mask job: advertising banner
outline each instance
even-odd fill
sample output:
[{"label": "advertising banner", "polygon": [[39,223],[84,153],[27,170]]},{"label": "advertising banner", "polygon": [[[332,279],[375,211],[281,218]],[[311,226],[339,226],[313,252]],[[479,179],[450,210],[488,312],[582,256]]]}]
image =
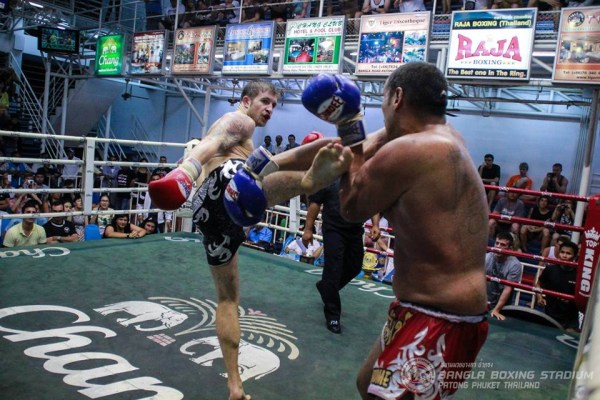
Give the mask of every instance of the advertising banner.
[{"label": "advertising banner", "polygon": [[204,75],[211,74],[213,69],[216,31],[216,26],[206,26],[202,27],[185,29],[179,29],[175,32],[174,47],[174,52],[172,64],[172,74]]},{"label": "advertising banner", "polygon": [[263,74],[267,75],[271,73],[272,48],[274,29],[274,21],[248,24],[231,24],[226,27],[225,39],[223,49],[223,61],[222,74]]},{"label": "advertising banner", "polygon": [[163,57],[166,31],[153,31],[149,32],[137,32],[133,34],[132,52],[131,56],[129,73],[132,75],[158,75],[162,73],[163,69]]},{"label": "advertising banner", "polygon": [[457,11],[452,14],[452,20],[446,72],[447,78],[470,79],[479,79],[526,80],[530,79],[530,71],[537,11],[536,7],[522,9],[508,9],[468,11]]},{"label": "advertising banner", "polygon": [[359,47],[355,72],[356,75],[386,76],[404,63],[412,61],[427,61],[428,36],[431,17],[430,12],[417,12],[415,13],[405,13],[361,16],[360,24]]},{"label": "advertising banner", "polygon": [[97,76],[119,76],[123,74],[124,60],[124,35],[109,35],[98,37],[96,45],[96,50],[94,70]]},{"label": "advertising banner", "polygon": [[553,74],[553,82],[568,82],[575,83],[596,84],[600,82],[600,7],[571,7],[562,9]]},{"label": "advertising banner", "polygon": [[289,20],[286,24],[285,52],[283,62],[282,73],[302,75],[324,73],[339,73],[341,69],[341,59],[345,20],[344,15],[335,17]]}]

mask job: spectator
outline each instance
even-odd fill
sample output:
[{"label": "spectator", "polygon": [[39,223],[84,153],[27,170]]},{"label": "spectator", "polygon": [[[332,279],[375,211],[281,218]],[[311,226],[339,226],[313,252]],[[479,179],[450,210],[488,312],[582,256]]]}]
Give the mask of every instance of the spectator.
[{"label": "spectator", "polygon": [[[63,182],[68,179],[71,179],[77,182],[81,167],[81,165],[73,164],[66,164],[61,166],[61,177]],[[68,148],[66,152],[67,156],[62,160],[81,161],[81,159],[75,156],[75,150],[72,148]]]},{"label": "spectator", "polygon": [[[39,205],[37,206],[43,209],[42,193],[31,192],[29,193],[20,193],[16,195],[14,200],[11,206],[11,213],[22,213],[22,208],[24,204],[31,200],[35,201]],[[35,189],[37,188],[32,174],[28,172],[24,177],[23,181],[23,185],[20,189]]]},{"label": "spectator", "polygon": [[308,18],[310,17],[311,9],[311,1],[309,0],[292,0],[293,8],[293,18],[296,19],[304,18]]},{"label": "spectator", "polygon": [[[117,178],[117,188],[123,189],[132,187],[132,183],[135,178],[135,172],[128,166],[122,166],[119,171]],[[118,210],[129,210],[131,207],[130,203],[131,199],[131,192],[117,192],[115,198],[114,206]]]},{"label": "spectator", "polygon": [[[325,263],[321,280],[317,282],[316,286],[324,305],[324,313],[327,330],[337,334],[341,333],[341,317],[342,307],[339,291],[360,273],[364,256],[363,241],[364,228],[362,223],[348,222],[341,215],[339,194],[340,188],[340,178],[327,187],[309,196],[309,204],[307,212],[305,229],[302,238],[304,244],[313,242],[314,225],[320,210],[323,206],[322,217],[323,223],[322,227]],[[379,215],[373,217],[373,226],[371,235],[374,241],[379,238]]]},{"label": "spectator", "polygon": [[258,245],[261,241],[262,242],[272,243],[273,234],[272,230],[265,226],[257,224],[250,228],[247,235],[247,240]]},{"label": "spectator", "polygon": [[278,22],[286,22],[288,17],[292,12],[292,7],[289,0],[272,0],[269,2],[273,5],[270,6],[271,14],[271,20]]},{"label": "spectator", "polygon": [[[508,192],[506,196],[499,199],[492,213],[508,216],[520,217],[522,218],[526,216],[526,211],[524,203],[519,198],[519,194],[514,192]],[[501,231],[509,231],[518,238],[520,231],[520,223],[503,220],[498,220],[490,218],[488,222],[489,232],[489,237],[494,238],[496,234],[496,231],[499,227]]]},{"label": "spectator", "polygon": [[[20,224],[14,225],[6,231],[3,242],[3,246],[11,248],[14,247],[29,246],[41,244],[45,244],[47,240],[45,231],[43,227],[35,223],[35,218],[31,217],[29,218],[23,218]],[[22,214],[34,214],[39,212],[38,204],[34,201],[28,201],[23,207]]]},{"label": "spectator", "polygon": [[[520,282],[522,275],[522,265],[516,257],[503,254],[488,252],[485,259],[486,274],[492,277],[515,282]],[[500,320],[504,320],[505,316],[501,314],[503,307],[510,302],[513,287],[489,280],[487,286],[488,305],[491,310],[491,316]],[[496,237],[494,247],[504,250],[513,250],[513,238],[511,234],[507,232],[501,232]]]},{"label": "spectator", "polygon": [[394,0],[394,9],[397,9],[401,13],[411,12],[426,11],[426,7],[423,0]]},{"label": "spectator", "polygon": [[[542,226],[524,225],[520,227],[520,243],[522,251],[529,252],[528,245],[529,240],[541,240],[541,251],[550,245],[550,231]],[[529,219],[540,221],[547,221],[551,219],[552,211],[549,207],[549,203],[550,201],[548,196],[540,196],[536,207],[530,209],[528,216]]]},{"label": "spectator", "polygon": [[[567,225],[573,225],[574,221],[573,201],[568,199],[563,199],[555,208],[551,218],[551,222]],[[551,245],[555,243],[559,236],[566,234],[571,231],[562,230],[564,229],[556,229],[552,230]],[[544,228],[545,234],[550,234],[550,228]]]},{"label": "spectator", "polygon": [[283,140],[281,135],[276,135],[275,140],[276,143],[275,144],[274,151],[276,151],[272,154],[277,154],[281,153],[286,150],[286,145],[285,147],[282,143],[282,139]]},{"label": "spectator", "polygon": [[362,7],[362,11],[363,15],[376,15],[385,13],[389,13],[391,5],[391,0],[364,0]]},{"label": "spectator", "polygon": [[558,163],[555,163],[552,168],[552,172],[548,173],[544,179],[543,183],[540,188],[541,191],[544,191],[556,193],[566,193],[568,184],[567,178],[562,175],[562,164]]},{"label": "spectator", "polygon": [[226,18],[228,23],[240,23],[240,16],[241,12],[240,7],[240,3],[236,0],[225,0],[225,12]]},{"label": "spectator", "polygon": [[295,135],[291,134],[289,135],[288,136],[288,143],[285,148],[285,150],[289,150],[298,147],[299,145],[296,141]]},{"label": "spectator", "polygon": [[[501,172],[500,166],[493,163],[495,157],[491,154],[486,154],[484,157],[484,163],[479,166],[478,171],[481,177],[484,184],[493,185],[498,185],[500,180]],[[487,196],[488,200],[488,205],[491,207],[497,193],[497,190],[493,189],[486,189]]]},{"label": "spectator", "polygon": [[[144,165],[137,167],[134,172],[134,177],[132,181],[132,183],[137,183],[148,184],[150,180],[151,174],[150,170]],[[142,158],[138,161],[141,163],[147,163],[149,159],[145,158]]]},{"label": "spectator", "polygon": [[[284,252],[298,260],[300,256],[318,258],[321,254],[323,250],[323,245],[316,239],[312,238],[308,241],[306,241],[301,237],[297,237],[289,243],[284,250]],[[304,227],[303,230],[306,233],[308,228]],[[315,231],[311,229],[311,233]]]},{"label": "spectator", "polygon": [[155,219],[151,217],[147,217],[141,224],[140,227],[144,229],[146,232],[146,234],[153,234],[157,233],[157,224]]},{"label": "spectator", "polygon": [[[170,172],[171,172],[171,168],[168,167],[164,165],[156,168],[152,171],[152,175],[157,174],[162,178],[163,177]],[[160,156],[159,161],[160,164],[165,164],[168,162],[166,156]]]},{"label": "spectator", "polygon": [[[536,293],[536,298],[537,304],[543,307],[546,314],[553,318],[567,330],[572,331],[579,331],[579,313],[575,302],[571,300],[567,300],[552,296],[543,296],[539,293]],[[535,287],[541,287],[541,288],[571,295],[575,294],[575,286],[577,275],[577,271],[575,267],[571,266],[553,264],[545,267]],[[559,250],[558,259],[562,261],[575,261],[578,251],[577,245],[568,240],[560,245]]]},{"label": "spectator", "polygon": [[270,135],[265,135],[264,140],[263,147],[272,154],[275,154],[275,148],[273,144],[272,145],[272,140]]},{"label": "spectator", "polygon": [[[73,223],[66,220],[64,216],[53,216],[44,226],[47,238],[47,244],[53,244],[65,242],[74,242],[82,240],[82,236],[79,235]],[[63,203],[58,201],[54,201],[51,206],[52,210],[51,211],[55,213],[64,213],[64,208]]]},{"label": "spectator", "polygon": [[272,230],[265,226],[259,225],[257,224],[249,229],[247,236],[247,241],[259,247],[268,252],[274,252],[273,235]]},{"label": "spectator", "polygon": [[146,28],[148,31],[157,30],[159,29],[159,25],[162,14],[162,0],[144,0],[145,4],[146,18]]},{"label": "spectator", "polygon": [[537,7],[539,12],[556,11],[561,9],[563,5],[561,0],[529,0],[527,6],[528,8],[532,8]]},{"label": "spectator", "polygon": [[135,239],[140,238],[146,235],[146,230],[135,225],[129,222],[129,214],[116,214],[112,220],[110,225],[106,227],[103,237],[108,238],[118,238]]},{"label": "spectator", "polygon": [[11,123],[11,117],[9,113],[10,100],[10,96],[5,82],[0,80],[0,129],[6,129]]},{"label": "spectator", "polygon": [[[22,187],[23,183],[23,178],[26,173],[32,173],[31,169],[23,162],[17,162],[9,161],[6,166],[8,174],[12,177],[11,184],[14,188]],[[20,151],[16,150],[12,152],[11,157],[16,158],[20,158],[21,156]]]},{"label": "spectator", "polygon": [[[73,223],[79,236],[80,236],[80,240],[84,240],[85,227],[89,222],[88,217],[82,214],[80,215],[73,215],[71,218],[72,223]],[[83,212],[83,200],[80,195],[76,195],[73,205],[72,212]]]},{"label": "spectator", "polygon": [[63,181],[63,189],[68,190],[68,192],[66,192],[62,195],[63,199],[70,199],[73,204],[75,199],[79,194],[71,191],[76,188],[75,187],[75,181],[72,179],[67,179]]},{"label": "spectator", "polygon": [[[159,22],[159,28],[167,30],[174,30],[178,28],[186,28],[190,27],[189,23],[186,19],[185,12],[186,14],[186,9],[184,5],[177,0],[170,0],[170,6],[166,7],[164,12],[165,12],[164,18]],[[175,24],[177,18],[177,27]]]},{"label": "spectator", "polygon": [[[543,258],[554,259],[558,259],[559,250],[561,245],[566,242],[570,241],[570,237],[566,235],[560,235],[556,240],[554,244],[543,249],[541,255]],[[548,262],[540,261],[539,265],[547,267],[553,263]]]},{"label": "spectator", "polygon": [[255,22],[265,20],[265,13],[266,9],[264,5],[258,0],[249,0],[246,5],[244,1],[244,7],[243,12],[244,12],[242,20],[243,23],[251,22]]},{"label": "spectator", "polygon": [[[7,193],[0,193],[0,211],[8,212],[10,208],[11,198],[15,194]],[[0,172],[0,189],[12,189],[12,186],[10,184],[9,174],[6,172]]]},{"label": "spectator", "polygon": [[[523,162],[519,164],[519,174],[514,175],[509,178],[505,185],[507,187],[512,188],[516,188],[530,190],[532,189],[533,183],[531,178],[527,176],[529,168],[527,162]],[[521,198],[523,201],[528,200],[533,200],[536,196],[526,195],[522,195]]]},{"label": "spectator", "polygon": [[[120,168],[115,165],[103,165],[102,168],[102,172],[103,178],[101,186],[105,188],[112,188],[117,187],[117,176]],[[110,155],[108,162],[116,162],[117,160],[116,155]]]},{"label": "spectator", "polygon": [[495,9],[519,8],[522,7],[521,1],[519,0],[493,0],[492,7],[490,8]]},{"label": "spectator", "polygon": [[[491,8],[491,0],[464,0],[462,9],[465,10],[480,10],[487,9]],[[448,0],[443,0],[446,1]]]},{"label": "spectator", "polygon": [[341,0],[338,2],[339,8],[339,13],[334,10],[334,0],[327,0],[327,16],[342,14],[340,15],[345,15],[347,19],[358,19],[362,16],[362,12],[363,0]]},{"label": "spectator", "polygon": [[[98,225],[101,235],[103,235],[106,227],[110,225],[114,215],[115,214],[109,213],[105,214],[95,214],[90,217],[90,223]],[[110,200],[108,194],[104,194],[100,196],[100,197],[98,206],[93,208],[93,211],[101,211],[105,212],[110,211],[115,211],[110,206]]]},{"label": "spectator", "polygon": [[[44,182],[48,187],[52,188],[56,188],[59,186],[58,183],[60,176],[61,175],[55,165],[49,163],[46,158],[44,158],[41,164],[34,164],[34,167],[38,167],[37,168],[33,170],[37,173],[42,173],[44,176]],[[42,157],[48,157],[49,157],[47,153],[42,153]],[[40,165],[39,167],[36,166]]]}]

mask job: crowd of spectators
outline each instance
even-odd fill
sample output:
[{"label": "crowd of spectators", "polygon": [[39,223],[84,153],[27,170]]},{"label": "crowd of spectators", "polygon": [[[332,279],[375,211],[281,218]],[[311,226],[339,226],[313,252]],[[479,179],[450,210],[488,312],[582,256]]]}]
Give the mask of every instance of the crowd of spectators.
[{"label": "crowd of spectators", "polygon": [[[229,24],[272,20],[277,22],[318,16],[319,2],[314,0],[248,0],[241,3],[237,0],[145,0],[146,30],[185,28],[215,24],[223,27]],[[350,19],[359,18],[363,15],[370,15],[388,13],[430,11],[436,6],[435,14],[449,14],[457,10],[472,10],[535,7],[542,11],[555,11],[565,7],[592,5],[590,0],[580,2],[561,0],[445,0],[436,3],[429,0],[326,0],[324,4],[324,13],[328,16],[343,15]]]},{"label": "crowd of spectators", "polygon": [[[120,232],[120,225],[114,226],[115,211],[144,210],[155,209],[151,199],[145,192],[113,192],[93,195],[93,211],[98,212],[91,215],[83,215],[83,199],[80,194],[82,182],[81,164],[50,164],[48,153],[42,152],[37,163],[13,162],[0,162],[0,189],[6,190],[0,194],[0,215],[4,215],[0,222],[0,246],[12,247],[36,244],[81,241],[86,239],[86,232],[94,232],[92,228],[97,229],[97,237],[125,237],[114,232]],[[171,170],[167,166],[161,166],[152,170],[144,165],[134,169],[127,166],[106,165],[94,170],[94,187],[109,188],[129,188],[146,185],[151,180],[158,180]],[[129,238],[142,237],[146,234],[169,231],[172,227],[172,212],[139,212],[132,215],[132,225],[139,222],[139,229],[145,229],[146,233],[140,234],[138,229],[132,228]],[[12,157],[22,158],[17,143],[9,143],[0,136],[0,156],[4,156],[7,149]],[[31,219],[10,218],[10,214],[41,213],[53,213],[67,213],[66,217],[39,218]],[[67,148],[63,159],[72,161],[81,162],[75,148]],[[36,191],[24,193],[10,192],[14,189],[31,189]],[[64,192],[56,191],[49,193],[48,189],[64,189]],[[159,161],[166,164],[168,160],[163,155]],[[110,155],[109,161],[118,161],[116,156]],[[45,235],[39,235],[39,228],[43,228]],[[139,162],[148,162],[143,157]]]}]

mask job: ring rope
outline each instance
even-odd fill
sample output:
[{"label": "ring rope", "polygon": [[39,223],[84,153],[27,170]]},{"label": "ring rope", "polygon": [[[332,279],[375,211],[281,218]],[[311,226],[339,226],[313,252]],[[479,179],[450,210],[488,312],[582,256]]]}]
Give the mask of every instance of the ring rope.
[{"label": "ring rope", "polygon": [[563,299],[571,301],[575,301],[575,296],[563,293],[541,288],[536,287],[503,279],[486,275],[487,281],[491,281],[503,284],[504,285],[537,293],[549,295]]},{"label": "ring rope", "polygon": [[484,184],[483,186],[487,189],[489,189],[506,192],[512,192],[537,196],[546,196],[551,198],[564,199],[568,199],[576,201],[589,202],[589,197],[577,195],[566,194],[551,192],[543,191],[539,191],[509,187]]}]

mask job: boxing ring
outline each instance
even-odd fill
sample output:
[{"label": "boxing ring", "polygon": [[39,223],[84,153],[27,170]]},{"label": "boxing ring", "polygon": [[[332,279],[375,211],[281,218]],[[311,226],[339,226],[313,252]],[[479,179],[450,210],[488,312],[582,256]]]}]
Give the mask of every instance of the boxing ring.
[{"label": "boxing ring", "polygon": [[[199,233],[171,232],[135,240],[112,239],[14,249],[0,249],[0,347],[4,362],[0,365],[0,397],[10,399],[79,399],[83,398],[130,399],[173,399],[188,398],[221,399],[226,397],[224,369],[215,331],[215,294]],[[304,399],[359,398],[354,383],[356,373],[384,321],[388,304],[393,297],[391,286],[365,279],[356,279],[342,292],[344,334],[332,336],[324,327],[321,301],[314,286],[322,269],[248,248],[240,249],[241,318],[242,340],[240,362],[246,390],[257,399]],[[582,388],[593,380],[594,369],[572,372],[583,364],[584,352],[578,336],[550,327],[509,317],[505,322],[490,320],[490,335],[455,399],[533,399],[567,398],[570,382],[578,377]],[[0,132],[0,135],[74,141],[84,149],[83,161],[41,160],[55,164],[82,164],[82,189],[49,189],[45,192],[82,193],[85,210],[62,215],[90,215],[108,213],[91,210],[95,192],[146,191],[144,187],[122,189],[94,187],[93,169],[102,165],[173,166],[177,164],[93,161],[98,143],[119,143],[187,147],[183,144]],[[287,224],[264,223],[284,235],[297,232],[303,215],[295,200],[287,207],[275,207],[267,212],[268,220],[285,216]],[[591,290],[573,297],[584,305],[590,297],[595,268],[578,276],[578,288]],[[191,230],[189,203],[175,214],[182,230]],[[2,157],[0,161],[35,162],[40,159]],[[113,210],[110,214],[151,212],[159,210]],[[592,254],[589,262],[597,263],[599,249],[587,244]],[[536,292],[536,287],[516,285],[516,290]],[[597,200],[588,207],[588,217],[596,211]],[[0,189],[25,194],[33,189]],[[590,329],[584,326],[582,337],[591,339]],[[9,218],[24,218],[22,214],[11,214]],[[568,226],[570,230],[590,231],[586,229]],[[56,214],[49,213],[36,216],[49,217]]]}]

